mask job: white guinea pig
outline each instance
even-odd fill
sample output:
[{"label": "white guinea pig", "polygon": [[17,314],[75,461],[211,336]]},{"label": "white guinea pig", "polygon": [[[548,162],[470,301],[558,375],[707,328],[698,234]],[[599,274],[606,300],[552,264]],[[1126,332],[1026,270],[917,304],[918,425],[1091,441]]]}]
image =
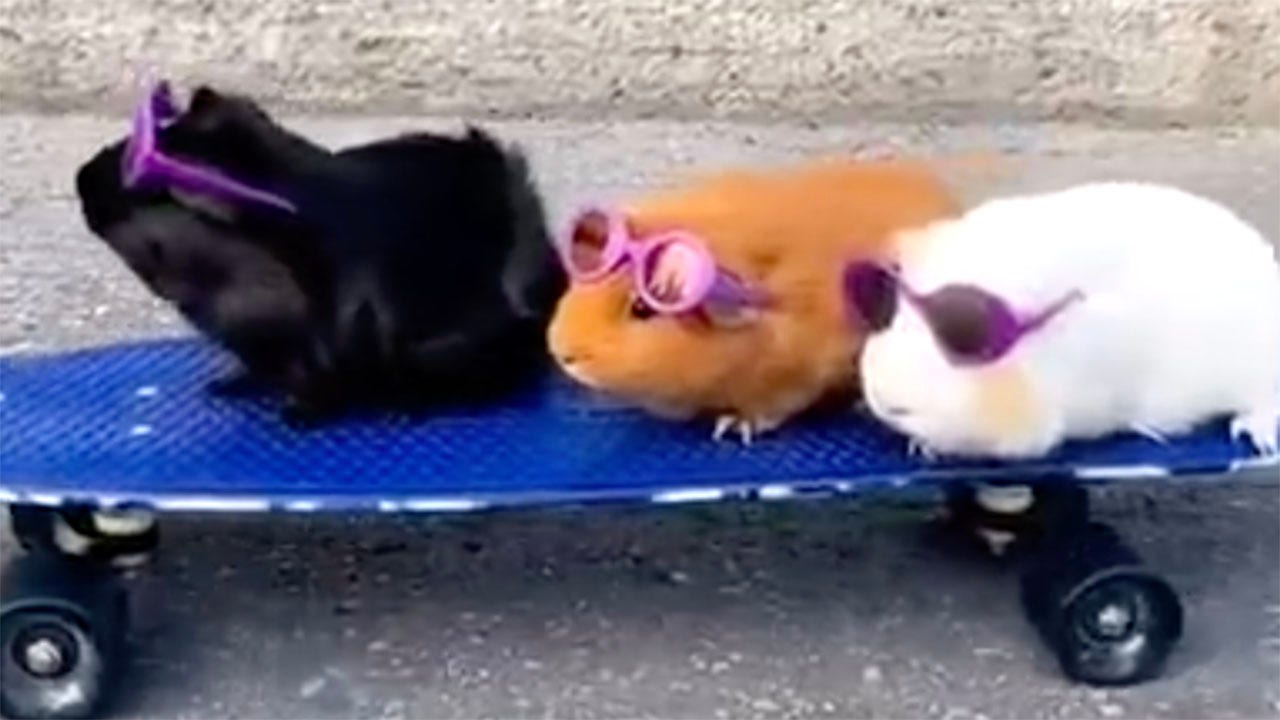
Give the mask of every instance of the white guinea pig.
[{"label": "white guinea pig", "polygon": [[1230,416],[1232,437],[1245,437],[1259,453],[1276,454],[1280,421],[1280,271],[1274,251],[1260,233],[1220,204],[1172,187],[1132,182],[1084,184],[1061,191],[988,201],[961,216],[898,234],[896,265],[851,264],[845,271],[844,288],[854,321],[867,324],[872,332],[860,359],[864,396],[872,412],[927,453],[1021,459],[1046,453],[1065,440],[1094,438],[1127,429],[1160,439],[1189,430],[1203,421]]}]

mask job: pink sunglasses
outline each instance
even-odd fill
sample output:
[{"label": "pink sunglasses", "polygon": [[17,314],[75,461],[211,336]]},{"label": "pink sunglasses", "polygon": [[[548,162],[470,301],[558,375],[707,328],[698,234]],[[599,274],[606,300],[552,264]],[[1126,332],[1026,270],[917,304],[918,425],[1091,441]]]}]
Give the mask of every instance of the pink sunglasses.
[{"label": "pink sunglasses", "polygon": [[861,318],[872,333],[883,331],[893,322],[900,294],[920,313],[951,362],[957,365],[980,365],[994,362],[1004,356],[1024,337],[1040,329],[1071,304],[1085,297],[1079,290],[1074,290],[1040,311],[1028,314],[1018,312],[1003,299],[976,286],[959,284],[947,285],[927,294],[920,293],[909,286],[894,267],[868,261],[852,263],[845,268],[843,285],[846,302]]},{"label": "pink sunglasses", "polygon": [[210,195],[235,202],[245,202],[272,206],[290,213],[297,213],[294,203],[278,195],[235,180],[211,168],[173,158],[161,151],[156,140],[160,124],[172,122],[180,114],[167,81],[156,84],[134,111],[132,129],[124,150],[122,162],[122,177],[125,187],[132,188],[143,186],[174,188],[194,193]]},{"label": "pink sunglasses", "polygon": [[563,263],[572,280],[583,283],[597,283],[629,263],[638,298],[653,311],[665,314],[685,313],[706,305],[718,305],[736,307],[762,307],[768,303],[767,295],[717,265],[706,246],[693,234],[681,231],[668,231],[644,238],[633,238],[622,214],[591,206],[577,214],[558,244]]}]

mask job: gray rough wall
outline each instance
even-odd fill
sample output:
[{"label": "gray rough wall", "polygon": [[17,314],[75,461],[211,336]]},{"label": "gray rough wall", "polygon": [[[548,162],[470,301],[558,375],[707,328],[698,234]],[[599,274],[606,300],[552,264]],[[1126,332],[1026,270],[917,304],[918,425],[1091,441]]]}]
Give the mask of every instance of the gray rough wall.
[{"label": "gray rough wall", "polygon": [[0,109],[119,111],[125,102],[124,77],[148,62],[180,81],[209,80],[255,94],[275,110],[447,114],[514,117],[731,118],[841,122],[864,119],[1033,119],[1117,121],[1132,125],[1226,123],[1280,124],[1280,0],[421,0],[350,2],[327,0],[0,0]]}]

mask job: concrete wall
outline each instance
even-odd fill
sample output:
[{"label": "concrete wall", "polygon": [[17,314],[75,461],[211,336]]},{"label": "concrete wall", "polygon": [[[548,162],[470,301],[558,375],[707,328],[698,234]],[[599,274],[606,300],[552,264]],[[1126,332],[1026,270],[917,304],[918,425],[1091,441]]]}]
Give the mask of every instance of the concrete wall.
[{"label": "concrete wall", "polygon": [[124,77],[148,61],[181,81],[209,80],[255,94],[276,110],[560,117],[747,118],[757,120],[848,121],[860,119],[1037,119],[1117,121],[1136,125],[1222,123],[1280,124],[1280,0],[400,0],[0,0],[0,109],[119,111]]}]

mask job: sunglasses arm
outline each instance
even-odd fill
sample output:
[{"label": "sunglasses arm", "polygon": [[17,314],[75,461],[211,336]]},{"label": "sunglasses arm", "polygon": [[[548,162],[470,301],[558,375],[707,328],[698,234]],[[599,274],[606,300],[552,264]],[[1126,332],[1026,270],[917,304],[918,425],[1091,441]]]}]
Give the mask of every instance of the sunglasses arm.
[{"label": "sunglasses arm", "polygon": [[1067,294],[1038,313],[1025,320],[1022,324],[1020,335],[1038,330],[1074,303],[1084,300],[1085,296],[1080,290],[1076,289]]},{"label": "sunglasses arm", "polygon": [[220,173],[173,159],[156,151],[150,157],[150,166],[161,179],[181,188],[194,192],[204,193],[245,200],[275,207],[296,214],[297,208],[293,203],[279,196],[253,187],[235,180]]},{"label": "sunglasses arm", "polygon": [[193,192],[206,193],[273,206],[291,213],[297,213],[296,205],[286,199],[235,180],[215,171],[182,162],[164,155],[158,148],[156,142],[157,117],[176,118],[177,110],[167,84],[161,83],[138,108],[134,115],[131,142],[137,146],[136,157],[125,170],[124,181],[128,187],[150,180],[165,184],[171,184]]},{"label": "sunglasses arm", "polygon": [[708,295],[708,300],[726,302],[739,306],[760,308],[768,306],[772,301],[771,296],[766,292],[744,281],[727,271],[717,268],[715,279]]}]

